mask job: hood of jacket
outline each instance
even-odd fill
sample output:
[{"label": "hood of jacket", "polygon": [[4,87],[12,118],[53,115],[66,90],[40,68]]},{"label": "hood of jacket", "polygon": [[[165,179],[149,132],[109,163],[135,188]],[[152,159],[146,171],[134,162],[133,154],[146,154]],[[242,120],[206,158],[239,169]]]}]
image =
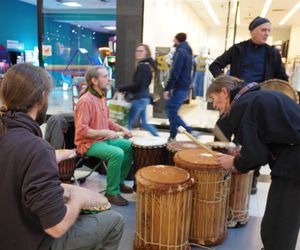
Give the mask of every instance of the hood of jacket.
[{"label": "hood of jacket", "polygon": [[27,130],[35,135],[39,137],[42,137],[42,133],[40,128],[37,122],[30,117],[30,116],[25,113],[21,112],[19,112],[9,111],[11,110],[7,111],[4,117],[3,116],[3,121],[7,129],[9,129],[22,128]]},{"label": "hood of jacket", "polygon": [[146,58],[140,61],[139,60],[139,64],[144,63],[149,63],[156,71],[157,67],[156,63],[152,57],[148,57],[150,58]]}]

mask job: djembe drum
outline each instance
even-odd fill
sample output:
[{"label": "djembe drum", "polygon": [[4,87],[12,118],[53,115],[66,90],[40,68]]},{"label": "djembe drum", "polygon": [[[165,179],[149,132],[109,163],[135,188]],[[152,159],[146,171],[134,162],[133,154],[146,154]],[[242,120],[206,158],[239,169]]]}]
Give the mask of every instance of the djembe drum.
[{"label": "djembe drum", "polygon": [[200,147],[194,142],[192,141],[174,141],[167,144],[167,164],[171,165],[175,165],[174,159],[173,159],[176,152],[181,150],[190,149],[196,149]]},{"label": "djembe drum", "polygon": [[[253,175],[253,171],[244,174],[238,173],[233,172],[232,174],[230,190],[229,199],[228,219],[227,226],[230,227],[238,227],[247,223],[249,219],[249,205]],[[231,143],[225,142],[211,142],[207,144],[214,150],[223,153],[230,154],[229,148],[235,146]]]},{"label": "djembe drum", "polygon": [[58,166],[59,172],[59,178],[62,182],[66,183],[70,183],[71,182],[71,178],[75,175],[74,174],[76,163],[76,157],[72,157],[72,158],[67,159],[60,162],[59,162]]},{"label": "djembe drum", "polygon": [[231,172],[221,167],[217,162],[215,156],[202,149],[196,149],[194,150],[183,150],[176,153],[174,159],[176,166],[187,170],[195,180],[195,184],[193,188],[193,200],[191,225],[189,238],[191,242],[203,245],[214,245],[223,242],[227,235],[227,216],[228,202],[230,183]]},{"label": "djembe drum", "polygon": [[139,170],[136,175],[137,186],[136,207],[136,229],[134,243],[134,250],[146,249],[175,250],[187,250],[189,247],[189,233],[191,216],[192,202],[192,190],[193,180],[188,172],[182,169],[172,166],[158,165],[154,166],[145,167]]},{"label": "djembe drum", "polygon": [[167,139],[159,137],[135,137],[132,144],[133,150],[133,159],[136,171],[141,168],[145,166],[156,165],[165,164],[166,162],[166,151]]}]

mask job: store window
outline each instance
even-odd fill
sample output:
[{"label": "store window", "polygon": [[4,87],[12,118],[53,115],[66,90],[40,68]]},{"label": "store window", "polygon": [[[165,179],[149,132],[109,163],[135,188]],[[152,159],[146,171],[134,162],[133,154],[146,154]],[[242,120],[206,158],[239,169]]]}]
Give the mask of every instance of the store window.
[{"label": "store window", "polygon": [[80,90],[84,83],[84,75],[87,69],[93,65],[105,65],[109,70],[113,85],[114,83],[115,57],[116,41],[116,0],[106,1],[102,1],[90,0],[92,1],[77,0],[71,3],[68,1],[50,1],[44,0],[43,11],[43,44],[42,48],[44,67],[52,76],[54,80],[54,89],[52,92],[52,99],[56,99],[61,105],[62,111],[70,111],[75,108]]}]

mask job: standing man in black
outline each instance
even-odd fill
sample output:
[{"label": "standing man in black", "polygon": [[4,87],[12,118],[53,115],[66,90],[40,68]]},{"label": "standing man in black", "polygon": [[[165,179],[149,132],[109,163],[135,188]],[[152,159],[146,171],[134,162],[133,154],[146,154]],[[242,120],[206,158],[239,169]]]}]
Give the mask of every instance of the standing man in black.
[{"label": "standing man in black", "polygon": [[[284,66],[282,63],[280,54],[276,49],[266,43],[271,29],[271,23],[267,18],[257,17],[249,24],[249,30],[252,38],[234,45],[226,51],[220,56],[210,65],[209,69],[215,78],[216,77],[224,73],[224,68],[228,65],[230,65],[230,75],[240,78],[247,83],[254,82],[260,83],[266,80],[276,78],[288,81],[288,77],[286,74]],[[217,124],[229,139],[231,138],[231,133],[226,121],[226,117],[222,116],[217,122]],[[255,172],[252,187],[252,194],[257,193],[257,178],[259,175],[259,167]]]}]

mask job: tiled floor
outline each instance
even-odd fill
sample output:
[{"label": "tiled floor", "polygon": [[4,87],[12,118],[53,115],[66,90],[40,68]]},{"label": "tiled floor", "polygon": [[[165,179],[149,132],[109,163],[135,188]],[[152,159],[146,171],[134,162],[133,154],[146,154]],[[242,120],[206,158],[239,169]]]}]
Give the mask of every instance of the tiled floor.
[{"label": "tiled floor", "polygon": [[[252,196],[251,194],[249,211],[250,217],[248,224],[243,227],[236,229],[229,229],[227,239],[220,245],[210,248],[205,248],[205,249],[228,250],[259,250],[262,246],[260,238],[260,227],[261,219],[264,213],[267,195],[270,184],[267,182],[258,182],[258,193]],[[195,100],[189,105],[185,105],[180,111],[186,121],[191,125],[195,127],[212,128],[218,117],[218,113],[216,111],[206,110],[206,104],[201,100]],[[112,209],[117,211],[124,216],[125,224],[124,234],[120,245],[119,250],[131,250],[134,237],[135,219],[135,195],[124,195],[130,202],[129,206],[121,207],[113,206]],[[48,113],[51,114],[66,112],[70,112],[72,109],[72,99],[69,91],[55,90],[50,95],[49,109]],[[101,176],[97,173],[93,173],[83,185],[88,188],[99,191],[104,191],[106,182],[105,176]],[[213,141],[212,135],[208,134],[203,134],[198,138],[203,142]],[[140,130],[134,130],[134,136],[142,136],[149,135],[148,132]],[[77,178],[87,173],[85,168],[84,170],[76,170],[75,174]],[[269,174],[268,167],[263,167],[261,173],[265,175]],[[177,140],[187,140],[186,136],[181,134],[177,136]],[[151,122],[155,124],[163,122],[159,119],[151,119]],[[160,132],[160,135],[164,137],[168,137],[168,133],[164,132]],[[296,249],[300,250],[300,245],[299,243]],[[132,181],[127,183],[132,186]],[[194,246],[193,249],[201,249]]]}]

